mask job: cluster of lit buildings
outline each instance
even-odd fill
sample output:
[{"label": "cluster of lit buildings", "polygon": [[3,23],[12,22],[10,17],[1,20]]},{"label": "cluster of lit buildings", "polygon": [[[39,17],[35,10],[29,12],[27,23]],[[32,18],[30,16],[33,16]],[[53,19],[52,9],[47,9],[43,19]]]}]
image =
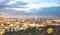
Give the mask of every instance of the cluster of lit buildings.
[{"label": "cluster of lit buildings", "polygon": [[23,18],[0,18],[0,32],[3,31],[3,32],[6,31],[16,31],[24,29],[22,30],[24,30],[31,26],[33,27],[36,26],[43,26],[50,25],[55,23],[57,26],[57,23],[60,23],[60,20],[58,19],[54,20],[56,19],[52,19],[40,18],[27,18],[21,17]]}]

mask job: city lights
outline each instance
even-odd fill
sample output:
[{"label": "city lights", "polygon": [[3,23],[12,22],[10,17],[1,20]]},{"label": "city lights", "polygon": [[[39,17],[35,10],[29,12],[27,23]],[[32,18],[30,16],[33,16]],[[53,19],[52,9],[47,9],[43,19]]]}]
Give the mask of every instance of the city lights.
[{"label": "city lights", "polygon": [[[0,35],[2,35],[5,32],[5,30],[13,32],[13,31],[26,30],[27,28],[29,28],[29,27],[45,27],[45,26],[48,26],[48,25],[51,26],[51,25],[59,25],[59,22],[57,22],[58,21],[58,19],[56,19],[57,21],[55,21],[55,19],[53,20],[53,19],[46,19],[46,18],[44,19],[43,18],[24,18],[23,16],[22,18],[4,18],[4,19],[3,18],[0,18]],[[53,33],[53,30],[54,30],[53,28],[49,28],[47,29],[47,33]],[[60,20],[59,20],[60,21]],[[54,21],[54,22],[53,21]]]}]

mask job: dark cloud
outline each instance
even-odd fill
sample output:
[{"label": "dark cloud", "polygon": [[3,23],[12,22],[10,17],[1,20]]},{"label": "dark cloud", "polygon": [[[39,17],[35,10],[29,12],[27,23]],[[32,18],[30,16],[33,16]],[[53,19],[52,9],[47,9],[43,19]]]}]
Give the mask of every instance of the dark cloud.
[{"label": "dark cloud", "polygon": [[34,15],[38,15],[42,16],[46,17],[44,16],[50,17],[54,17],[52,16],[56,17],[60,17],[60,6],[56,7],[48,7],[41,9],[43,10],[37,9],[39,10],[34,10],[34,13],[31,13]]},{"label": "dark cloud", "polygon": [[9,6],[5,5],[10,1],[8,0],[4,0],[0,1],[0,9],[7,7]]},{"label": "dark cloud", "polygon": [[9,6],[3,5],[0,4],[0,9],[7,7]]},{"label": "dark cloud", "polygon": [[20,1],[21,2],[17,2],[16,4],[11,5],[11,7],[13,7],[16,8],[14,7],[19,8],[27,8],[23,6],[26,6],[28,3]]},{"label": "dark cloud", "polygon": [[46,17],[60,17],[60,6],[56,7],[46,7],[41,10],[39,9],[33,9],[31,12],[33,13],[25,13],[25,11],[17,11],[10,9],[1,9],[0,12],[4,12],[10,14],[10,15],[19,16],[28,16],[32,15],[33,16]]},{"label": "dark cloud", "polygon": [[[28,16],[32,15],[33,16],[37,16],[48,17],[52,17],[52,16],[56,17],[60,17],[60,6],[52,7],[48,7],[42,8],[42,11],[41,8],[37,9],[32,9],[27,12],[32,12],[30,13],[25,13],[25,11],[20,11],[16,10],[18,11],[10,9],[5,9],[6,7],[9,8],[26,8],[28,7],[24,7],[30,3],[23,2],[21,1],[17,2],[14,4],[9,5],[8,2],[9,4],[10,0],[6,0],[2,2],[0,2],[0,16],[4,15],[6,15],[1,13],[3,12],[4,13],[8,13],[10,15],[14,16],[18,16],[23,15],[24,16]],[[36,4],[38,4],[38,2],[33,2]],[[58,3],[59,5],[60,3],[60,2]],[[52,0],[51,1],[53,2]],[[44,0],[44,2],[45,2],[45,1]],[[55,2],[56,2],[56,1],[55,0]],[[57,2],[58,2],[58,1],[57,0]],[[39,3],[40,3],[40,2],[39,1]],[[42,3],[41,2],[41,4],[42,4]],[[49,2],[50,2],[50,1],[49,1]]]},{"label": "dark cloud", "polygon": [[17,4],[22,5],[23,5],[23,6],[28,4],[28,3],[20,1],[21,2],[17,2]]},{"label": "dark cloud", "polygon": [[7,4],[11,1],[9,0],[4,0],[0,2],[0,9],[3,8],[7,7],[16,8],[25,8],[27,7],[23,7],[28,4],[28,3],[20,1],[15,3],[16,4],[11,5]]}]

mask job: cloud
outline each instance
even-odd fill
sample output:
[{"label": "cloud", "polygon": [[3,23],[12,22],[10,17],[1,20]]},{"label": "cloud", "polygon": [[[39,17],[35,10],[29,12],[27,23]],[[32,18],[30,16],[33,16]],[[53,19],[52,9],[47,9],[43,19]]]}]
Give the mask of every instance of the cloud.
[{"label": "cloud", "polygon": [[59,12],[60,10],[60,6],[56,7],[48,7],[41,9],[43,10],[37,9],[38,10],[33,10],[33,13],[31,14],[36,15],[46,16],[53,17],[60,17],[60,12]]},{"label": "cloud", "polygon": [[7,7],[9,6],[3,5],[0,4],[0,9],[2,9],[6,7]]},{"label": "cloud", "polygon": [[[44,8],[57,7],[60,6],[60,4],[58,4],[58,1],[55,0],[55,1],[49,0],[49,1],[48,0],[43,0],[43,1],[42,0],[0,0],[0,12],[4,12],[4,13],[1,13],[1,15],[4,15],[6,11],[6,13],[9,13],[7,15],[13,16],[12,15],[18,16],[17,15],[20,15],[21,16],[21,15],[38,15],[42,13],[40,11],[43,10]],[[48,13],[48,12],[45,12]],[[53,9],[52,9],[53,10]],[[56,10],[56,9],[55,9]],[[50,11],[50,10],[49,10]],[[39,13],[40,12],[40,13]],[[37,13],[37,14],[36,14]]]},{"label": "cloud", "polygon": [[21,0],[12,0],[10,1],[9,1],[8,5],[11,5],[15,4]]}]

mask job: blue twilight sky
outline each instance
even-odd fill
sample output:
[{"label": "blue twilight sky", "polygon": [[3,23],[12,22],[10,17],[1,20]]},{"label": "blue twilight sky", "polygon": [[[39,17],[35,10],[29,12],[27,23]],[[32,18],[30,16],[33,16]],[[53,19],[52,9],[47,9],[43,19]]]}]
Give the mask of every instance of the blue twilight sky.
[{"label": "blue twilight sky", "polygon": [[6,16],[10,17],[14,17],[25,16],[32,16],[45,17],[60,17],[60,0],[0,0],[0,17],[8,17]]}]

